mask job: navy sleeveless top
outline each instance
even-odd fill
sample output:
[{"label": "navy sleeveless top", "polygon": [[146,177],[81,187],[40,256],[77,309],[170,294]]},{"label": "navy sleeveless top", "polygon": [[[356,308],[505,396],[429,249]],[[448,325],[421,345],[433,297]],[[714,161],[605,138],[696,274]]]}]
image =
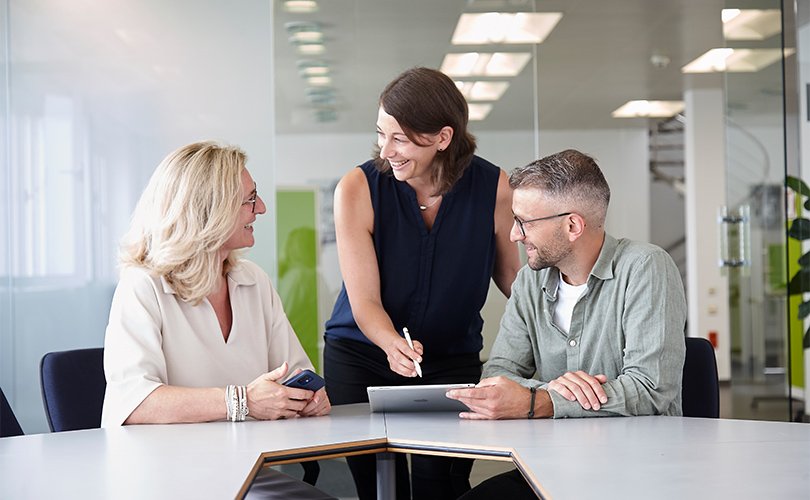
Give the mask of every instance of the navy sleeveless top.
[{"label": "navy sleeveless top", "polygon": [[[382,305],[399,333],[407,325],[412,338],[423,343],[426,351],[438,355],[477,353],[483,348],[481,309],[485,302],[494,268],[496,249],[494,229],[494,215],[500,169],[489,162],[476,156],[452,189],[444,195],[432,228],[428,230],[422,218],[415,192],[406,182],[397,181],[391,174],[378,172],[372,160],[360,166],[367,178],[374,213],[373,238],[380,274]],[[344,283],[336,301],[331,317],[326,323],[325,337],[329,339],[350,339],[371,344],[355,323]]]}]

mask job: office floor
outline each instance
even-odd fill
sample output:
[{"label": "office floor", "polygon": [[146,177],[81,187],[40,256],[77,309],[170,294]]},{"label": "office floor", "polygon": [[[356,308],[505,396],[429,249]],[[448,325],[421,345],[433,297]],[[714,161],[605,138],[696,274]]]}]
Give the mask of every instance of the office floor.
[{"label": "office floor", "polygon": [[[323,491],[342,500],[352,500],[357,499],[356,492],[352,481],[350,472],[344,458],[339,459],[319,460],[321,471],[316,486]],[[470,482],[474,486],[493,475],[510,470],[515,467],[509,462],[482,460],[476,460],[474,464]],[[281,471],[298,478],[302,477],[302,468],[296,464],[277,467]]]},{"label": "office floor", "polygon": [[775,421],[807,421],[807,417],[804,413],[804,406],[802,401],[790,400],[784,395],[784,384],[754,383],[742,383],[736,382],[732,384],[725,382],[720,384],[720,418]]}]

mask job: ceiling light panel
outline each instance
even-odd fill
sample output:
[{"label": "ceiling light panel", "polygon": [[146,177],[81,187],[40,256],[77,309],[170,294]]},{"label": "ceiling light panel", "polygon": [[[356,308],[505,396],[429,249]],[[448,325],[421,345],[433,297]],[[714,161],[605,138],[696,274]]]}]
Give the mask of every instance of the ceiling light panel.
[{"label": "ceiling light panel", "polygon": [[441,66],[441,71],[451,77],[491,76],[496,77],[512,77],[518,75],[524,68],[531,58],[531,54],[520,52],[507,52],[485,53],[469,52],[471,53],[454,53],[446,55]]},{"label": "ceiling light panel", "polygon": [[779,49],[747,49],[715,48],[708,51],[682,68],[683,73],[739,72],[756,72],[780,60],[782,56],[787,57],[793,54],[796,50],[791,48],[783,50]]},{"label": "ceiling light panel", "polygon": [[297,49],[300,54],[305,55],[322,55],[325,51],[325,45],[318,43],[314,44],[297,44]]},{"label": "ceiling light panel", "polygon": [[313,0],[287,0],[283,2],[283,9],[287,12],[300,14],[303,13],[312,13],[318,11],[318,6],[317,1]]},{"label": "ceiling light panel", "polygon": [[456,85],[464,96],[469,101],[495,101],[501,98],[509,86],[509,82],[497,81],[456,81]]},{"label": "ceiling light panel", "polygon": [[317,22],[308,22],[296,21],[294,22],[289,22],[284,25],[289,37],[289,41],[296,44],[305,43],[322,43],[323,39],[323,35],[321,27]]},{"label": "ceiling light panel", "polygon": [[776,9],[759,10],[747,9],[743,10],[737,9],[722,9],[722,16],[724,37],[728,40],[764,40],[781,32],[781,26],[782,22],[780,10]]},{"label": "ceiling light panel", "polygon": [[490,12],[486,13],[466,13],[461,15],[454,32],[452,39],[453,45],[478,44],[527,44],[542,43],[562,17],[562,13],[509,13]]},{"label": "ceiling light panel", "polygon": [[492,109],[493,105],[491,104],[472,103],[468,103],[468,113],[470,121],[480,121],[485,119],[488,115]]},{"label": "ceiling light panel", "polygon": [[631,100],[612,112],[611,115],[616,118],[660,117],[671,117],[683,111],[685,106],[683,101],[661,101],[639,100]]},{"label": "ceiling light panel", "polygon": [[327,63],[323,61],[311,60],[299,60],[297,63],[299,74],[304,77],[315,76],[325,76],[330,74],[330,69]]},{"label": "ceiling light panel", "polygon": [[307,78],[308,84],[312,86],[318,87],[322,87],[331,85],[331,77],[327,76],[311,76]]}]

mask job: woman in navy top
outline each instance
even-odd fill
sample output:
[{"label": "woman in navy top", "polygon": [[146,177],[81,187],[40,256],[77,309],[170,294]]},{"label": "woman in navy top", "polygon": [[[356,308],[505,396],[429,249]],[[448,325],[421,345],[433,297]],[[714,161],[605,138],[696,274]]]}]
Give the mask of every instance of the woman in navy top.
[{"label": "woman in navy top", "polygon": [[[324,361],[327,390],[334,405],[367,401],[366,386],[476,382],[480,379],[483,319],[479,313],[485,302],[491,278],[507,297],[520,264],[517,247],[508,239],[513,221],[511,210],[511,193],[505,172],[475,154],[475,138],[467,131],[468,105],[453,81],[441,72],[426,68],[413,68],[396,77],[382,93],[377,121],[377,157],[346,174],[335,189],[334,208],[339,260],[344,284],[326,327]],[[413,498],[455,498],[468,489],[472,460],[413,455],[412,460]],[[360,498],[376,498],[374,456],[349,458]],[[397,465],[397,498],[410,498],[406,463],[402,458]],[[415,344],[411,350],[401,332],[407,326]],[[414,361],[421,363],[423,377],[417,377]]]}]

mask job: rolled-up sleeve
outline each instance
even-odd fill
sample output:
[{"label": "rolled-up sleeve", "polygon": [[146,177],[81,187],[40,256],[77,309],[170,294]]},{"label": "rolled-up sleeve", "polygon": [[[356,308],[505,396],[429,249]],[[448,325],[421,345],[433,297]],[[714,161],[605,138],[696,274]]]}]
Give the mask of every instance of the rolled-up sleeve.
[{"label": "rolled-up sleeve", "polygon": [[148,395],[167,380],[166,362],[161,345],[161,315],[154,283],[142,269],[124,268],[113,298],[105,338],[104,367],[107,383],[102,416],[102,427],[120,426]]}]

